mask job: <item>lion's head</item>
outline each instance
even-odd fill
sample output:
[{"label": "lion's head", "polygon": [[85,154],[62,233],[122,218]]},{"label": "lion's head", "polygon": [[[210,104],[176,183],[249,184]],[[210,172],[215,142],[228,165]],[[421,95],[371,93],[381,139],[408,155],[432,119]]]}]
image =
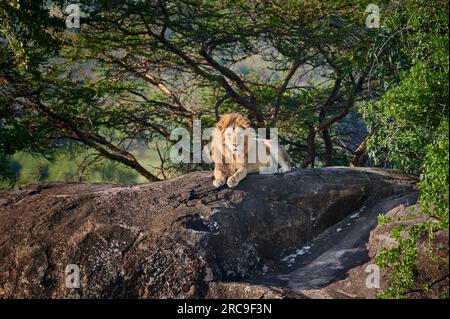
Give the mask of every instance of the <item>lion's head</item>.
[{"label": "lion's head", "polygon": [[[229,113],[222,116],[216,125],[216,131],[213,137],[211,146],[213,158],[215,163],[221,162],[223,163],[227,162],[227,163],[239,161],[239,157],[243,161],[247,154],[247,137],[244,131],[250,127],[250,121],[244,116],[237,113]],[[224,158],[228,155],[233,155],[229,158]]]}]

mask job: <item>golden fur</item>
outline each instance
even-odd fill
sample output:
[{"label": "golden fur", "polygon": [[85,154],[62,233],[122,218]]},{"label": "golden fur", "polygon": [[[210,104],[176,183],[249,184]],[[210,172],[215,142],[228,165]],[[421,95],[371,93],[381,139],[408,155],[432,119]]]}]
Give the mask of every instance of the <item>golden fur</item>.
[{"label": "golden fur", "polygon": [[[249,136],[241,134],[245,129],[250,128],[250,123],[248,119],[242,115],[237,113],[229,113],[222,116],[216,125],[215,133],[213,133],[211,145],[211,154],[215,165],[213,186],[219,187],[227,183],[228,187],[233,188],[237,186],[240,181],[246,177],[248,173],[262,172],[266,168],[270,166],[270,159],[263,163],[258,157],[255,163],[249,163],[249,150],[255,143],[249,143]],[[288,154],[281,145],[276,144],[278,151],[278,163],[281,168],[281,172],[285,172],[290,171]],[[269,153],[273,144],[278,142],[276,141],[264,140],[260,140]],[[226,154],[233,154],[225,160]],[[243,148],[241,143],[237,143],[243,140]],[[255,152],[255,149],[250,150]]]},{"label": "golden fur", "polygon": [[238,113],[229,113],[220,117],[219,121],[217,122],[216,127],[217,128],[223,133],[225,129],[229,127],[233,124],[235,124],[239,126],[240,127],[245,129],[250,127],[250,123],[248,119],[242,115]]}]

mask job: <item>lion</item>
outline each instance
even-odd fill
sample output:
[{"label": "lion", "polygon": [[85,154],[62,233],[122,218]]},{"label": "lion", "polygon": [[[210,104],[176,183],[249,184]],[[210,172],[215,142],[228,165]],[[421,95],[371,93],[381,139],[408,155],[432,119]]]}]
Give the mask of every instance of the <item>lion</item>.
[{"label": "lion", "polygon": [[[275,140],[261,139],[248,134],[250,127],[250,123],[248,119],[239,113],[229,113],[222,116],[216,125],[212,136],[210,148],[213,162],[214,162],[214,178],[213,185],[217,188],[222,186],[226,183],[229,188],[234,188],[250,173],[262,172],[261,173],[273,172],[273,167],[278,172],[284,173],[290,171],[289,157],[285,149]],[[264,147],[264,154],[263,158],[253,155],[257,153],[257,147]]]}]

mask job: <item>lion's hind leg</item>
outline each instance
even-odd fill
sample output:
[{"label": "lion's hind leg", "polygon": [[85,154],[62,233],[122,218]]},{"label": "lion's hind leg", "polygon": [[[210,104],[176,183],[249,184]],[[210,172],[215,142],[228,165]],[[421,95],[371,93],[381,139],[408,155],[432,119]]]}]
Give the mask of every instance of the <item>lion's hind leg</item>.
[{"label": "lion's hind leg", "polygon": [[290,171],[291,169],[291,167],[289,163],[289,156],[286,151],[283,147],[279,146],[278,151],[278,163],[281,169],[277,170],[281,173],[285,173]]}]

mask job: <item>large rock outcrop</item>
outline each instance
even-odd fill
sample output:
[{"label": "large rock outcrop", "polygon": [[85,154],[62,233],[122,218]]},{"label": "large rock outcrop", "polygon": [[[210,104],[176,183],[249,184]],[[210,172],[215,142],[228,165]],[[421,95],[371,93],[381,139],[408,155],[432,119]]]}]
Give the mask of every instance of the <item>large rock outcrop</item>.
[{"label": "large rock outcrop", "polygon": [[[414,201],[417,197],[414,177],[394,171],[378,169],[334,168],[297,170],[281,175],[254,175],[247,178],[236,189],[212,188],[212,172],[196,172],[163,182],[141,185],[126,185],[71,183],[55,183],[32,185],[18,189],[0,192],[0,298],[74,298],[161,298],[288,297],[299,298],[309,296],[306,290],[312,291],[341,279],[343,270],[367,262],[367,250],[364,246],[376,221],[373,217],[405,202]],[[79,265],[82,285],[77,289],[67,289],[65,269],[68,264]],[[330,235],[330,227],[353,221],[355,214],[364,215],[367,211],[367,221],[359,217],[360,223],[353,231],[335,231]],[[316,265],[331,263],[336,269],[321,273],[312,263],[315,259]],[[317,246],[302,257],[299,248],[315,241]],[[337,257],[332,251],[345,251],[348,247],[348,252]],[[309,259],[296,262],[307,255]]]}]

